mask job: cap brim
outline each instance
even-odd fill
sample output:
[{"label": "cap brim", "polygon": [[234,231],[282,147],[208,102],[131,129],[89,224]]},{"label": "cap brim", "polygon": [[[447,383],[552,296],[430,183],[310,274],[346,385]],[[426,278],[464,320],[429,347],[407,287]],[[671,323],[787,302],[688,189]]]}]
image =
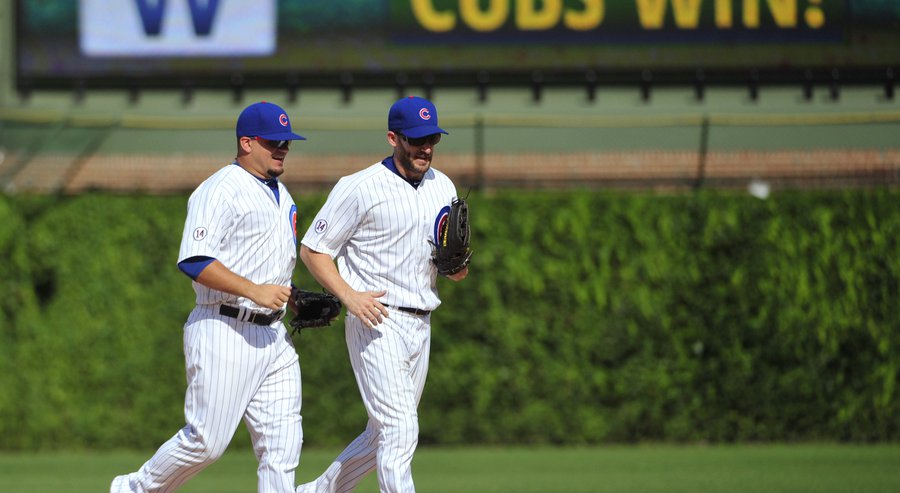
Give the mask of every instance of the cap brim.
[{"label": "cap brim", "polygon": [[279,132],[281,133],[262,134],[257,136],[269,140],[306,140],[306,138],[298,134],[291,132]]},{"label": "cap brim", "polygon": [[422,126],[406,129],[400,132],[404,135],[411,138],[417,138],[440,133],[449,134],[448,132],[436,126],[431,125],[429,126]]}]

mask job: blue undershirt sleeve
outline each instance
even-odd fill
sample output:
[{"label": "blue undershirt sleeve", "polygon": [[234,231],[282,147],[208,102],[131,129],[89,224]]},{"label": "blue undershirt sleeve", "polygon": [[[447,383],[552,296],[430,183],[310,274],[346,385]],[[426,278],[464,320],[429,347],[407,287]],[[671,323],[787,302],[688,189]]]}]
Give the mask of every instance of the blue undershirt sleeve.
[{"label": "blue undershirt sleeve", "polygon": [[178,263],[178,268],[193,280],[195,280],[206,267],[216,259],[211,257],[201,256],[195,256],[184,260]]}]

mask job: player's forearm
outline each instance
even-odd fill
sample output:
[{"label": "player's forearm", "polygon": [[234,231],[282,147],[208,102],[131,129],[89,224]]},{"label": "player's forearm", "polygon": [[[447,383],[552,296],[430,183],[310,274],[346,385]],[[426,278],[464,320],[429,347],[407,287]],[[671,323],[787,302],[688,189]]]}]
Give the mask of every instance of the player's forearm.
[{"label": "player's forearm", "polygon": [[259,286],[251,281],[234,273],[217,260],[215,260],[201,271],[195,280],[200,283],[212,289],[253,300],[256,296],[256,290]]},{"label": "player's forearm", "polygon": [[327,254],[314,251],[304,245],[301,245],[300,254],[301,259],[311,274],[320,285],[346,303],[346,296],[352,289],[341,276],[332,258]]}]

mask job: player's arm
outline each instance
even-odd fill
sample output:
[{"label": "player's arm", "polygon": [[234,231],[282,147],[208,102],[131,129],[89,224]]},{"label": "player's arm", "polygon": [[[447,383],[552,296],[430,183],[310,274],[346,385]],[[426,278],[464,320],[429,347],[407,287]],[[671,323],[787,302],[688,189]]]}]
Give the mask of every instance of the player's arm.
[{"label": "player's arm", "polygon": [[388,316],[388,310],[376,299],[384,295],[387,291],[375,291],[359,292],[353,289],[341,276],[333,260],[328,254],[314,251],[305,245],[301,245],[299,256],[311,274],[321,286],[339,298],[350,313],[364,321],[368,327],[372,328],[383,321],[383,318]]},{"label": "player's arm", "polygon": [[267,284],[257,284],[245,278],[234,273],[217,260],[213,260],[196,276],[195,281],[213,289],[249,299],[260,306],[276,310],[282,309],[290,297],[291,287]]}]

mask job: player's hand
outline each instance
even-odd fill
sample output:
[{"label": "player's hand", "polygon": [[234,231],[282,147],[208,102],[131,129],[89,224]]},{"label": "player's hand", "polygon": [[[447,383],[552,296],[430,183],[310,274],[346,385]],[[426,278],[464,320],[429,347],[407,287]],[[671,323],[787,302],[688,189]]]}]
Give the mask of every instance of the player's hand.
[{"label": "player's hand", "polygon": [[288,300],[287,305],[288,309],[296,316],[299,312],[299,308],[296,302],[296,299],[292,296],[290,296]]},{"label": "player's hand", "polygon": [[454,274],[446,276],[449,279],[457,282],[461,281],[467,277],[468,273],[468,266],[466,266],[460,271]]},{"label": "player's hand", "polygon": [[275,310],[281,310],[290,298],[291,288],[278,285],[265,284],[261,285],[257,285],[252,294],[250,299],[259,306]]},{"label": "player's hand", "polygon": [[361,319],[368,328],[372,328],[381,323],[388,315],[388,310],[376,299],[385,295],[387,291],[373,291],[361,292],[348,290],[348,293],[341,297],[341,300],[348,312]]}]

